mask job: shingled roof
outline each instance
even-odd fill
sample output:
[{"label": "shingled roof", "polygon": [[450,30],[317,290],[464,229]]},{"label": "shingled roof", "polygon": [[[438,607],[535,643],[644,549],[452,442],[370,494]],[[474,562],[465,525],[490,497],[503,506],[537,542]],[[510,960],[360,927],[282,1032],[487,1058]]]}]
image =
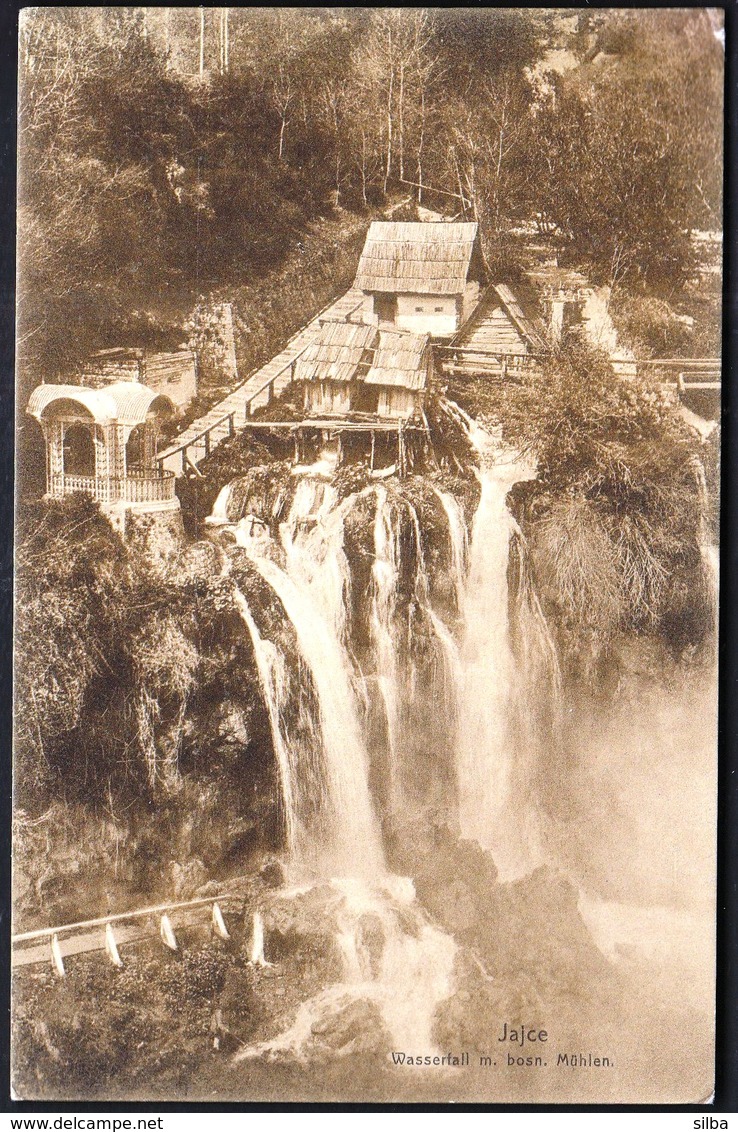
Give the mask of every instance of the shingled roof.
[{"label": "shingled roof", "polygon": [[375,221],[370,225],[354,285],[362,291],[422,294],[462,294],[466,286],[477,233],[476,223],[430,222],[399,223]]},{"label": "shingled roof", "polygon": [[376,326],[333,321],[327,321],[320,326],[317,336],[296,361],[294,379],[303,381],[326,380],[349,382],[355,378],[358,368],[365,359],[365,351],[375,345],[378,332]]},{"label": "shingled roof", "polygon": [[524,312],[515,296],[508,286],[501,284],[494,284],[494,289],[504,308],[523,336],[528,342],[532,350],[541,353],[546,353],[549,347],[544,336],[536,324],[535,320]]},{"label": "shingled roof", "polygon": [[429,345],[429,336],[394,331],[382,330],[379,337],[379,343],[374,353],[373,362],[364,379],[365,383],[372,385],[397,386],[418,391],[424,389],[427,383],[428,367],[425,356]]},{"label": "shingled roof", "polygon": [[419,335],[402,331],[380,330],[374,325],[333,322],[325,322],[320,328],[316,338],[296,361],[295,379],[303,381],[327,380],[340,382],[363,381],[368,384],[401,386],[409,389],[420,390],[426,387],[428,367],[426,353],[430,340],[428,335]]}]

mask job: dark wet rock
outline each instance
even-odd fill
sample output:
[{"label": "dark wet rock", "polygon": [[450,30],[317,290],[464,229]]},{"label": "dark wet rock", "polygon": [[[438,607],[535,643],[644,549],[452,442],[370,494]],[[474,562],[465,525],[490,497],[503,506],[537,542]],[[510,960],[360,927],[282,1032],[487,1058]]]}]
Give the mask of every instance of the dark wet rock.
[{"label": "dark wet rock", "polygon": [[172,895],[175,900],[187,900],[193,898],[208,878],[208,873],[202,861],[198,859],[192,859],[184,863],[175,861],[170,864],[171,887]]},{"label": "dark wet rock", "polygon": [[[616,1000],[620,992],[616,971],[595,945],[578,909],[578,889],[564,876],[546,865],[516,882],[500,883],[492,856],[473,841],[458,841],[450,830],[419,822],[414,827],[397,832],[393,854],[393,867],[412,876],[418,899],[440,926],[477,957],[484,971],[504,988],[501,1008],[509,1021],[518,1011],[529,1016],[531,1009],[550,1013],[575,1001],[583,1008],[591,1003]],[[497,1001],[496,993],[480,990],[479,1013],[483,1018]]]},{"label": "dark wet rock", "polygon": [[311,1044],[313,1051],[344,1055],[354,1053],[378,1054],[390,1049],[391,1040],[378,1005],[366,999],[345,999],[313,1023],[311,1030]]},{"label": "dark wet rock", "polygon": [[285,882],[285,873],[282,865],[277,859],[270,859],[265,862],[259,871],[259,877],[268,888],[276,889],[284,886]]},{"label": "dark wet rock", "polygon": [[177,577],[182,581],[209,583],[213,577],[221,572],[222,566],[222,555],[217,546],[208,541],[198,541],[186,547],[179,555],[174,567]]},{"label": "dark wet rock", "polygon": [[[338,925],[337,913],[345,898],[338,892],[326,884],[304,892],[287,896],[278,891],[273,894],[262,890],[258,905],[264,924],[265,956],[268,962],[303,968],[327,981],[339,981],[343,976],[343,961],[337,941]],[[251,938],[251,923],[245,925],[247,937]]]},{"label": "dark wet rock", "polygon": [[577,997],[587,996],[589,987],[605,992],[615,987],[615,971],[596,946],[578,910],[578,890],[568,879],[546,865],[522,879],[501,887],[496,900],[496,926],[489,916],[481,920],[477,934],[479,949],[488,970],[502,977],[513,977],[524,971],[529,973],[540,993],[549,999],[570,995]]},{"label": "dark wet rock", "polygon": [[252,1033],[255,1022],[260,1016],[261,1012],[259,1002],[247,973],[242,968],[234,967],[227,974],[223,988],[216,1001],[212,1029],[219,1027],[221,1031],[231,1033],[242,1039],[246,1038]]},{"label": "dark wet rock", "polygon": [[334,935],[338,927],[336,914],[344,899],[340,893],[328,885],[322,885],[294,895],[282,896],[276,893],[275,898],[265,903],[264,914],[265,930],[278,931],[283,935]]},{"label": "dark wet rock", "polygon": [[356,942],[362,968],[375,980],[381,976],[382,962],[386,941],[384,926],[379,916],[373,913],[365,913],[359,919],[356,931]]},{"label": "dark wet rock", "polygon": [[497,1033],[498,1021],[508,1017],[504,1014],[505,1000],[505,987],[487,974],[477,956],[468,948],[460,948],[455,958],[452,980],[453,989],[451,995],[440,1003],[436,1011],[433,1034],[437,1044],[444,1049],[469,1049],[487,1053],[492,1035]]}]

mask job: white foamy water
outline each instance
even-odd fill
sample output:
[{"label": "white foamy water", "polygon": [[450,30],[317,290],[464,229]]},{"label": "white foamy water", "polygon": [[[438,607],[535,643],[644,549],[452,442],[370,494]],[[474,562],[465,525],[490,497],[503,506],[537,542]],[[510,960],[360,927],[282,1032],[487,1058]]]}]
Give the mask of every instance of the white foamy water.
[{"label": "white foamy water", "polygon": [[[406,878],[387,876],[372,885],[353,878],[334,878],[330,883],[344,898],[338,913],[336,939],[343,961],[343,978],[300,1005],[293,1023],[278,1036],[240,1051],[233,1060],[240,1061],[257,1057],[278,1058],[285,1055],[300,1059],[307,1058],[319,1039],[324,1022],[357,1002],[369,1002],[377,1008],[394,1050],[434,1051],[433,1025],[437,1007],[452,992],[452,973],[457,948],[453,939],[432,925],[416,905],[413,884]],[[371,924],[375,942],[372,947],[367,946],[365,935],[367,922]],[[352,1052],[352,1043],[337,1052]]]},{"label": "white foamy water", "polygon": [[541,861],[536,811],[531,803],[529,790],[521,796],[517,786],[530,775],[524,760],[534,758],[534,751],[520,751],[519,737],[513,729],[513,712],[525,682],[513,651],[510,632],[510,601],[508,578],[511,537],[520,531],[507,506],[507,495],[514,482],[532,478],[534,471],[481,425],[450,402],[446,409],[461,422],[479,455],[481,495],[472,526],[468,571],[462,601],[464,631],[460,651],[461,682],[457,750],[460,830],[462,837],[475,840],[491,852],[502,879],[507,880],[524,874]]},{"label": "white foamy water", "polygon": [[[381,871],[383,857],[368,785],[368,758],[361,729],[351,661],[344,638],[346,570],[340,512],[332,509],[336,499],[324,485],[301,481],[289,516],[281,531],[286,557],[286,570],[275,564],[262,542],[247,538],[240,540],[260,574],[277,595],[294,630],[301,655],[310,672],[318,698],[320,719],[312,734],[313,746],[321,748],[312,762],[323,767],[323,819],[316,827],[318,834],[310,847],[302,846],[314,862],[322,859],[324,869],[371,877]],[[285,806],[300,814],[299,794],[306,769],[295,759],[295,746],[284,732],[283,714],[270,710],[275,746],[285,748],[283,784],[289,776],[289,787],[285,792]]]}]

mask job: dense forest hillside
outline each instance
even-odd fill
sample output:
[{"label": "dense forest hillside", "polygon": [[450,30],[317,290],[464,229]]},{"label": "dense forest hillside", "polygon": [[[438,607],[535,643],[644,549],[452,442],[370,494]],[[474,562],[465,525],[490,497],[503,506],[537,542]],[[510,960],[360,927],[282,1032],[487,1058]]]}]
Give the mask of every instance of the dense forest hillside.
[{"label": "dense forest hillside", "polygon": [[228,9],[199,9],[37,8],[23,13],[20,44],[19,291],[18,355],[22,394],[38,380],[69,372],[90,349],[125,342],[138,345],[176,344],[184,319],[200,294],[259,280],[298,252],[312,220],[368,211],[401,192],[450,214],[463,212],[480,220],[486,257],[494,265],[509,255],[510,231],[529,221],[554,239],[561,255],[589,265],[594,278],[669,298],[691,271],[690,229],[720,227],[722,47],[706,10],[547,12],[510,9]]}]

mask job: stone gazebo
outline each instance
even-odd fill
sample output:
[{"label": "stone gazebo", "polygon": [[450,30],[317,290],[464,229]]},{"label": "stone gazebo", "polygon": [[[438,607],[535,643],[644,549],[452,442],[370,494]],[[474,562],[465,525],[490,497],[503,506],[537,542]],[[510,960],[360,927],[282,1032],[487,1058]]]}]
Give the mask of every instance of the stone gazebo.
[{"label": "stone gazebo", "polygon": [[46,445],[47,497],[60,498],[75,492],[87,493],[100,503],[101,509],[117,527],[124,529],[126,514],[174,512],[179,510],[174,473],[159,470],[156,461],[157,441],[162,422],[174,413],[175,407],[169,398],[136,381],[119,381],[97,388],[76,385],[42,384],[33,391],[26,411],[42,426]]}]

